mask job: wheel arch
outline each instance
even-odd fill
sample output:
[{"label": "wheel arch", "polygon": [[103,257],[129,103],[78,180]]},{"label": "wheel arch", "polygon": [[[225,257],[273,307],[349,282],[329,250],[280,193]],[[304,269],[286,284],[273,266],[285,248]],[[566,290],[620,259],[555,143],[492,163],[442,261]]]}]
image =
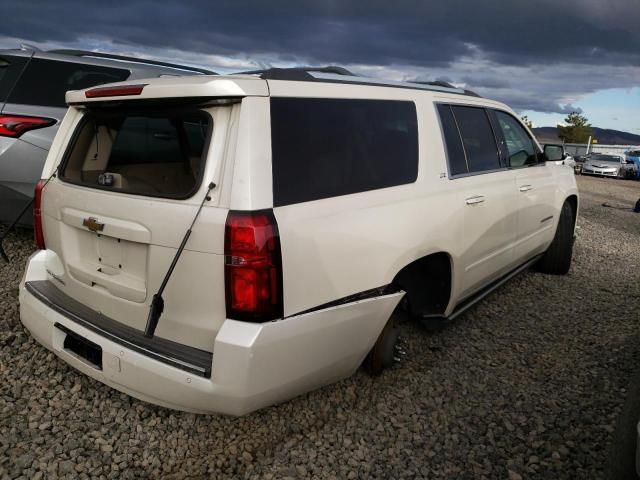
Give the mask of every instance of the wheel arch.
[{"label": "wheel arch", "polygon": [[578,198],[577,194],[572,194],[567,197],[566,196],[565,202],[569,204],[572,210],[573,215],[573,219],[574,229],[575,231],[575,226],[577,221],[578,205]]},{"label": "wheel arch", "polygon": [[391,283],[405,291],[412,313],[418,313],[436,315],[444,315],[451,303],[454,281],[454,261],[452,255],[445,251],[441,250],[419,257],[408,263],[398,270]]}]

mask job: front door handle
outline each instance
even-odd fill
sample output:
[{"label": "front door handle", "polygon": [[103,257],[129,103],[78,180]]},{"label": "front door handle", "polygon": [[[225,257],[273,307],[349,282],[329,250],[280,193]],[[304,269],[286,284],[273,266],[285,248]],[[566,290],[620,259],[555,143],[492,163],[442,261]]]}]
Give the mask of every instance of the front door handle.
[{"label": "front door handle", "polygon": [[532,185],[523,185],[519,187],[519,191],[521,192],[525,192],[529,191],[533,189]]},{"label": "front door handle", "polygon": [[477,196],[473,196],[466,199],[466,204],[468,205],[472,205],[479,204],[485,202],[485,197],[481,195],[475,195]]}]

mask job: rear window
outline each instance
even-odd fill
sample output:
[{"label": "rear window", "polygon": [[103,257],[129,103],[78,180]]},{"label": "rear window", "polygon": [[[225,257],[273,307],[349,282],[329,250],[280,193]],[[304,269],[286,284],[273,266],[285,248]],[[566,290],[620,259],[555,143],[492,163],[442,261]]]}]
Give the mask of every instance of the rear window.
[{"label": "rear window", "polygon": [[459,131],[450,105],[441,104],[437,106],[439,114],[445,142],[447,147],[447,155],[451,176],[469,173],[468,167]]},{"label": "rear window", "polygon": [[501,166],[494,134],[486,112],[484,108],[457,106],[452,105],[451,109],[455,117],[461,136],[469,170],[470,173],[480,172],[499,169]]},{"label": "rear window", "polygon": [[65,107],[65,93],[69,90],[78,90],[102,84],[126,80],[130,74],[129,70],[68,62],[41,59],[33,58],[24,73],[9,96],[8,103],[57,107]]},{"label": "rear window", "polygon": [[0,104],[4,103],[6,99],[28,60],[26,57],[0,56]]},{"label": "rear window", "polygon": [[67,152],[63,168],[62,179],[69,182],[112,191],[173,198],[186,198],[192,195],[200,185],[207,147],[212,128],[212,119],[207,113],[196,109],[142,109],[134,111],[123,111],[119,109],[91,109],[84,117]]},{"label": "rear window", "polygon": [[416,108],[413,102],[377,100],[325,99],[302,98],[271,98],[272,167],[274,206],[280,206],[407,184],[415,182],[418,171],[418,140]]}]

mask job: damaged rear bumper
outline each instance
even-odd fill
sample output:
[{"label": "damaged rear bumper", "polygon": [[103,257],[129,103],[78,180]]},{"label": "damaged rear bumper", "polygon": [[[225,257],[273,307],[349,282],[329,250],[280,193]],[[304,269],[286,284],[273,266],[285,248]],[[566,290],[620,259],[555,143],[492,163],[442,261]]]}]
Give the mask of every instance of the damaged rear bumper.
[{"label": "damaged rear bumper", "polygon": [[[180,365],[173,354],[173,362],[158,356],[168,352],[153,345],[141,349],[137,337],[143,332],[126,332],[120,328],[116,335],[102,324],[97,328],[90,318],[90,312],[78,313],[78,306],[62,308],[60,299],[55,300],[55,292],[43,293],[43,288],[50,279],[44,267],[47,251],[39,251],[31,257],[20,287],[20,320],[37,341],[78,370],[114,388],[137,398],[166,407],[200,413],[219,413],[242,415],[349,376],[357,369],[372,346],[404,292],[398,292],[262,324],[226,320],[218,332],[211,353],[199,350],[179,358],[189,365]],[[100,365],[88,361],[69,348],[68,335],[77,337],[100,351],[101,359]],[[194,364],[205,367],[205,372],[192,368]]]}]

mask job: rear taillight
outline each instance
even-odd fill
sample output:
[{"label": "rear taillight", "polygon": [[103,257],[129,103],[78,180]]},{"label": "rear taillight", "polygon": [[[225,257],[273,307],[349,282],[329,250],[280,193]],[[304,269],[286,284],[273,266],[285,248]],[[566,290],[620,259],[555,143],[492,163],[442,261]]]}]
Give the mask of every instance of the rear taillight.
[{"label": "rear taillight", "polygon": [[48,118],[35,117],[12,115],[0,115],[0,136],[18,138],[24,133],[31,130],[47,127],[54,124],[55,120]]},{"label": "rear taillight", "polygon": [[46,184],[46,180],[41,180],[37,182],[34,193],[33,223],[34,225],[34,235],[36,248],[41,249],[45,249],[44,233],[42,223],[42,215],[41,211],[42,203],[42,192]]},{"label": "rear taillight", "polygon": [[138,85],[127,85],[119,86],[101,87],[95,88],[85,91],[85,98],[95,98],[106,97],[123,96],[140,95],[147,84],[140,84]]},{"label": "rear taillight", "polygon": [[277,224],[272,210],[250,212],[229,211],[225,228],[225,285],[227,318],[231,319],[260,322],[281,318],[283,314],[282,271],[281,252]]}]

